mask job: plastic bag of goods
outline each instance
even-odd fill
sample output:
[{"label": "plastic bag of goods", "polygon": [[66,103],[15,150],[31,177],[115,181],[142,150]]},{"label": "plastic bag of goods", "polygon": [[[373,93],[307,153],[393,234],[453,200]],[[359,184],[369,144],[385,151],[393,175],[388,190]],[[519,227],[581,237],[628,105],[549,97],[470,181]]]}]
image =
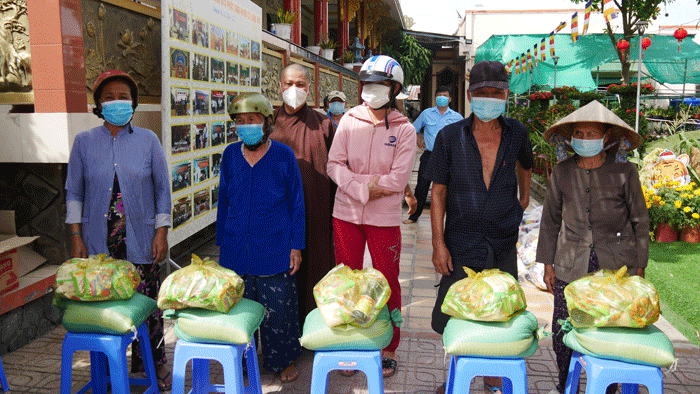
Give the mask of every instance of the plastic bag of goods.
[{"label": "plastic bag of goods", "polygon": [[627,275],[627,267],[623,266],[617,272],[604,269],[587,275],[571,283],[565,288],[564,292],[572,324],[576,327],[620,327],[641,328],[658,321],[660,311],[658,294],[653,284],[643,277]]},{"label": "plastic bag of goods", "polygon": [[168,309],[201,308],[226,313],[242,298],[244,291],[244,280],[232,270],[222,267],[218,263],[207,258],[203,260],[193,254],[191,264],[172,273],[165,279],[161,286],[158,297],[158,307],[163,310]]},{"label": "plastic bag of goods", "polygon": [[68,299],[83,301],[125,300],[132,297],[141,279],[135,267],[131,262],[115,259],[104,254],[92,255],[87,258],[72,258],[63,263],[58,269],[56,275],[56,294]]},{"label": "plastic bag of goods", "polygon": [[526,309],[526,302],[523,290],[513,276],[497,269],[489,269],[477,273],[469,268],[463,267],[468,277],[454,283],[448,290],[441,308],[442,312],[454,317],[462,319],[481,321],[508,321],[516,313]]},{"label": "plastic bag of goods", "polygon": [[386,304],[391,294],[388,282],[381,272],[373,268],[367,268],[355,271],[341,263],[329,271],[314,287],[314,297],[321,315],[326,325],[332,327],[348,324],[358,327],[366,328],[372,325],[382,309]]}]

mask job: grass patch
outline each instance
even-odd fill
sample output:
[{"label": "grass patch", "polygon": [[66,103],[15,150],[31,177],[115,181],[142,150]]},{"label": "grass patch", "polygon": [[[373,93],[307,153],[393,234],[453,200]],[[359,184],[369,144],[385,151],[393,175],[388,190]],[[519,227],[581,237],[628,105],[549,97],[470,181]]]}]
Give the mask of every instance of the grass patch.
[{"label": "grass patch", "polygon": [[650,242],[650,258],[646,273],[646,277],[656,286],[663,307],[662,312],[669,322],[675,327],[694,344],[700,345],[697,334],[700,327],[700,244],[680,242],[666,243]]}]

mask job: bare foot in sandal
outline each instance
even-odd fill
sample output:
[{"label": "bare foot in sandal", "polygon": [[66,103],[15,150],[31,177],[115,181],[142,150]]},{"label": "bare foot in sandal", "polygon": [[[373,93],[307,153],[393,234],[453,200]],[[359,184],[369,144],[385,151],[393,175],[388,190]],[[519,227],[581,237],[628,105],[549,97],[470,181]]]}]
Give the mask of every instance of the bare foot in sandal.
[{"label": "bare foot in sandal", "polygon": [[357,372],[357,370],[339,370],[340,374],[346,377],[350,377],[355,375]]},{"label": "bare foot in sandal", "polygon": [[384,351],[386,352],[382,352],[382,365],[383,377],[385,378],[393,376],[395,373],[397,368],[396,353],[394,352],[388,352]]},{"label": "bare foot in sandal", "polygon": [[294,364],[291,364],[290,366],[283,370],[280,374],[280,378],[283,383],[287,383],[295,381],[298,377],[298,372]]}]

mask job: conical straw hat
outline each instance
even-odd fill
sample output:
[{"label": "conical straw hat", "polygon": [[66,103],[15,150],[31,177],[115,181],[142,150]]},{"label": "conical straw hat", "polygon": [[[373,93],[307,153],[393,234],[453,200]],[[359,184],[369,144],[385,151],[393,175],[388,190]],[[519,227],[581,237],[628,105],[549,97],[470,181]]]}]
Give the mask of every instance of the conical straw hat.
[{"label": "conical straw hat", "polygon": [[635,132],[633,128],[599,102],[593,101],[582,107],[560,120],[545,131],[544,138],[548,143],[555,143],[549,139],[555,134],[559,134],[567,140],[570,140],[573,132],[573,124],[581,122],[593,122],[606,124],[612,127],[610,131],[610,136],[607,142],[609,144],[618,140],[624,136],[629,140],[631,147],[627,150],[632,150],[636,148],[641,144],[642,140],[641,136]]}]

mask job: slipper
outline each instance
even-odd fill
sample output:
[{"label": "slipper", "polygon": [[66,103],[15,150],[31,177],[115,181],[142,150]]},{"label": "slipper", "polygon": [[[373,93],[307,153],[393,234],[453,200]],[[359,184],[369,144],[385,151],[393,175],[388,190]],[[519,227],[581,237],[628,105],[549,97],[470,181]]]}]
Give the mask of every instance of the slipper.
[{"label": "slipper", "polygon": [[346,377],[350,377],[355,375],[358,371],[356,370],[339,370],[339,373],[344,376]]},{"label": "slipper", "polygon": [[406,219],[401,223],[406,224],[413,224],[417,222],[415,221],[410,219]]},{"label": "slipper", "polygon": [[168,370],[166,375],[162,377],[157,377],[157,381],[159,389],[159,391],[170,391],[172,388],[172,383],[169,384],[165,381],[171,376],[171,372],[172,371]]},{"label": "slipper", "polygon": [[486,389],[494,394],[502,394],[503,392],[501,388],[495,386],[491,386],[485,383],[484,384],[485,389]]},{"label": "slipper", "polygon": [[446,392],[446,383],[444,383],[438,387],[435,392],[435,394],[445,394]]},{"label": "slipper", "polygon": [[390,371],[389,372],[383,371],[383,377],[385,378],[393,376],[395,374],[397,367],[397,361],[393,359],[386,357],[382,357],[382,369],[390,369]]}]

